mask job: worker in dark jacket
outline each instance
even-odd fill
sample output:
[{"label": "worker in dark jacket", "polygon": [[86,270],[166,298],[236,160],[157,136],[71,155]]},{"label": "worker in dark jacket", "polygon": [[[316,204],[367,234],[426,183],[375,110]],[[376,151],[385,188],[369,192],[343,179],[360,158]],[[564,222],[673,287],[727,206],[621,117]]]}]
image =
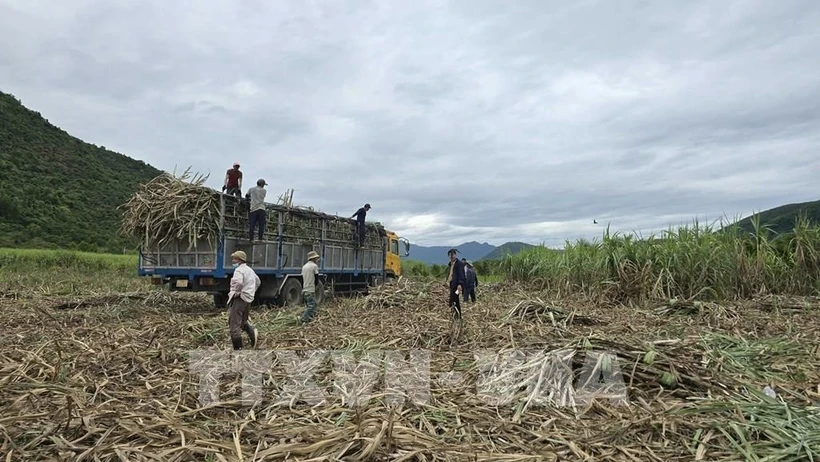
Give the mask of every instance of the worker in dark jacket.
[{"label": "worker in dark jacket", "polygon": [[450,259],[449,271],[446,283],[449,290],[449,297],[448,306],[454,310],[457,319],[461,319],[461,311],[460,296],[464,289],[465,285],[465,278],[464,265],[457,257],[457,249],[451,249],[447,252]]},{"label": "worker in dark jacket", "polygon": [[366,214],[371,208],[370,204],[366,203],[363,207],[359,208],[350,218],[356,218],[356,236],[358,245],[363,245],[365,237],[365,231],[366,229],[365,224]]},{"label": "worker in dark jacket", "polygon": [[476,271],[472,264],[467,260],[463,258],[462,263],[464,264],[465,272],[465,280],[464,301],[467,302],[469,298],[473,303],[476,301],[476,288],[478,285],[478,280]]}]

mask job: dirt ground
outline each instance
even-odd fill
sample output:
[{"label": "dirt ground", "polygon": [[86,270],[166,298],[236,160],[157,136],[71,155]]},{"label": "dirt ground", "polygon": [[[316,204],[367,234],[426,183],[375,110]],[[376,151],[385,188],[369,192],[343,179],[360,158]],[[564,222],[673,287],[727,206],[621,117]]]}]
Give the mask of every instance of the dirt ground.
[{"label": "dirt ground", "polygon": [[[320,306],[317,321],[302,327],[295,322],[302,309],[253,308],[251,320],[260,332],[260,345],[244,352],[245,367],[258,368],[256,388],[236,372],[211,377],[220,389],[217,402],[202,401],[200,375],[192,370],[191,351],[205,352],[234,365],[225,313],[215,310],[207,297],[148,290],[78,297],[9,292],[0,294],[0,314],[6,332],[0,338],[0,452],[10,460],[420,460],[698,460],[743,459],[743,449],[731,441],[754,436],[767,451],[789,451],[788,437],[805,432],[809,447],[820,439],[817,410],[820,394],[820,300],[768,297],[750,301],[722,304],[658,301],[635,306],[611,306],[577,298],[557,299],[504,282],[482,287],[477,302],[463,304],[465,322],[459,339],[454,338],[444,290],[439,283],[403,280],[358,299],[336,298]],[[746,422],[753,413],[784,411],[794,416],[779,436],[757,427],[733,433],[729,422]],[[325,351],[313,369],[302,369],[302,389],[291,365],[308,366],[302,355]],[[602,369],[607,382],[594,392],[578,380]],[[388,357],[405,375],[380,373],[378,360]],[[819,455],[817,449],[793,449],[795,461],[802,454]],[[243,392],[257,391],[251,403],[243,401]],[[767,398],[762,391],[768,384],[777,398]],[[495,358],[497,368],[485,368]]]}]

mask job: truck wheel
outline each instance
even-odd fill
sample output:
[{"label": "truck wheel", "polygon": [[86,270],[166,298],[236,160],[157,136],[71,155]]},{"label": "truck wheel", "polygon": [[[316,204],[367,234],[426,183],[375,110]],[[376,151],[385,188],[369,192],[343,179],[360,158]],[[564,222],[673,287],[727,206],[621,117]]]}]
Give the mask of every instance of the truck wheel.
[{"label": "truck wheel", "polygon": [[324,290],[324,284],[321,282],[317,281],[316,283],[315,294],[315,298],[317,306],[323,303],[325,297],[323,296],[325,295]]},{"label": "truck wheel", "polygon": [[302,292],[302,284],[297,278],[288,278],[281,290],[280,297],[284,306],[299,306],[303,303]]},{"label": "truck wheel", "polygon": [[220,309],[225,308],[227,304],[228,297],[228,293],[217,293],[213,295],[214,304],[215,308]]}]

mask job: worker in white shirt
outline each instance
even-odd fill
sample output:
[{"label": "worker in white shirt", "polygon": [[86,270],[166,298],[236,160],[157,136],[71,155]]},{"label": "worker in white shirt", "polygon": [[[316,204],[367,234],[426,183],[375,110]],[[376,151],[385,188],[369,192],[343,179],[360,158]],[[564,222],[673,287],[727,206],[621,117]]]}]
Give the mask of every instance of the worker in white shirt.
[{"label": "worker in white shirt", "polygon": [[319,274],[319,267],[317,264],[320,260],[320,255],[314,251],[310,251],[307,256],[308,260],[302,268],[303,298],[306,308],[300,320],[302,324],[310,322],[314,317],[316,313],[316,300],[315,298],[316,284]]},{"label": "worker in white shirt", "polygon": [[248,322],[248,318],[251,304],[261,283],[260,279],[252,269],[246,264],[247,256],[244,251],[236,251],[231,255],[234,273],[230,283],[230,291],[228,301],[228,318],[230,335],[234,351],[243,348],[242,332],[244,331],[249,337],[251,347],[256,347],[258,336],[257,329]]}]

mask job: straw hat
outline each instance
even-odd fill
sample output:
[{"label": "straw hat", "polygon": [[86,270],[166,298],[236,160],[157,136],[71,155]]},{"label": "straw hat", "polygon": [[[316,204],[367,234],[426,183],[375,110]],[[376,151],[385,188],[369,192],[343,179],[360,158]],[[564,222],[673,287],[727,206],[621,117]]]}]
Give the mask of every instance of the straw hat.
[{"label": "straw hat", "polygon": [[320,256],[317,252],[313,251],[312,251],[308,253],[307,257],[309,261],[315,259],[319,259],[320,257]]},{"label": "straw hat", "polygon": [[245,252],[240,250],[231,254],[231,258],[232,257],[242,260],[243,262],[247,262],[247,256]]}]

